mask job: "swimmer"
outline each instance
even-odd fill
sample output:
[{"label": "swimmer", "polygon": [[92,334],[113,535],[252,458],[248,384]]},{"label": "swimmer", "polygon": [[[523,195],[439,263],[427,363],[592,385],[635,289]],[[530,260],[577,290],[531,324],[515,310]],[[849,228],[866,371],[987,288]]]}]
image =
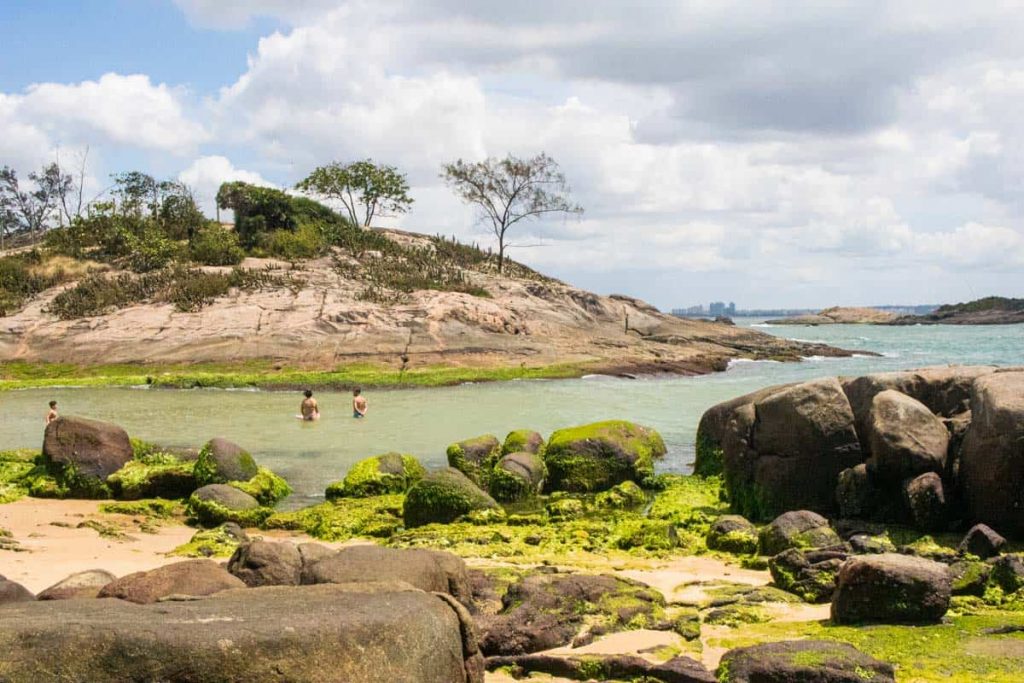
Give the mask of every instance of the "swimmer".
[{"label": "swimmer", "polygon": [[48,425],[59,417],[57,409],[57,402],[52,400],[49,403],[49,410],[45,418],[45,424]]},{"label": "swimmer", "polygon": [[317,401],[313,397],[312,391],[307,389],[304,392],[305,399],[300,403],[300,413],[299,418],[305,421],[312,421],[320,419],[320,415]]},{"label": "swimmer", "polygon": [[353,390],[353,418],[362,418],[366,416],[367,408],[367,399],[361,395],[361,388],[357,388]]}]

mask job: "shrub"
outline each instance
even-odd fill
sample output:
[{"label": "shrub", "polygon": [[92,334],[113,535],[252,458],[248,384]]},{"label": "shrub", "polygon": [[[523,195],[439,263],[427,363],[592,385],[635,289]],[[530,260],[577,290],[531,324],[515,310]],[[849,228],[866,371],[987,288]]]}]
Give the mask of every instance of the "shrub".
[{"label": "shrub", "polygon": [[190,255],[193,260],[204,265],[217,266],[236,265],[244,259],[245,254],[241,247],[236,233],[226,229],[215,223],[209,223],[196,234],[190,246]]},{"label": "shrub", "polygon": [[265,235],[261,239],[262,246],[272,255],[292,261],[314,258],[323,254],[327,246],[320,226],[315,224],[303,224],[293,232],[285,230],[278,230]]},{"label": "shrub", "polygon": [[155,225],[148,223],[136,233],[126,231],[121,238],[125,245],[128,267],[135,272],[144,273],[162,268],[172,261],[179,252],[179,246],[163,234]]},{"label": "shrub", "polygon": [[46,289],[66,280],[66,273],[59,268],[47,273],[40,272],[42,263],[42,256],[34,250],[20,255],[0,258],[0,317],[7,315],[21,308],[27,300]]}]

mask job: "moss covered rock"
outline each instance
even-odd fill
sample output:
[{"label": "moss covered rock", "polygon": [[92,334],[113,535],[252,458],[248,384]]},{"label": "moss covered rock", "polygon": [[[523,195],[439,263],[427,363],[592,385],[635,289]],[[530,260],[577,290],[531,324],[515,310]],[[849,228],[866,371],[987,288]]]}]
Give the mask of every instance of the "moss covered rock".
[{"label": "moss covered rock", "polygon": [[654,460],[666,454],[665,443],[656,431],[627,421],[608,421],[555,431],[545,449],[545,460],[550,474],[546,487],[550,491],[563,490],[575,492],[591,492],[602,491],[626,480],[640,481],[653,475]]},{"label": "moss covered rock", "polygon": [[254,460],[248,452],[236,444],[226,439],[218,437],[212,439],[203,446],[196,461],[194,471],[197,482],[201,485],[225,483],[231,481],[247,481],[256,476],[258,469]]},{"label": "moss covered rock", "polygon": [[43,451],[44,460],[54,474],[66,474],[69,481],[83,480],[80,486],[84,489],[90,488],[84,480],[94,480],[101,483],[131,460],[134,455],[130,439],[124,429],[111,423],[76,417],[60,417],[47,425],[44,436]]},{"label": "moss covered rock", "polygon": [[449,466],[461,472],[477,485],[483,488],[487,488],[490,474],[497,462],[501,454],[501,445],[496,436],[488,434],[451,444],[447,450],[447,458]]},{"label": "moss covered rock", "polygon": [[508,502],[515,501],[538,495],[542,489],[547,473],[543,459],[538,454],[527,452],[514,452],[501,457],[489,477],[490,492],[498,500]]},{"label": "moss covered rock", "polygon": [[849,644],[832,641],[799,640],[767,643],[734,649],[724,654],[717,671],[717,679],[722,683],[751,683],[793,681],[813,681],[817,683],[895,683],[894,667],[861,652]]},{"label": "moss covered rock", "polygon": [[817,603],[829,601],[835,590],[837,576],[840,568],[847,558],[847,554],[840,550],[803,550],[791,548],[769,559],[769,567],[774,583],[778,588],[798,596],[806,602]]},{"label": "moss covered rock", "polygon": [[193,471],[195,462],[182,462],[172,459],[169,461],[150,464],[141,460],[133,460],[109,477],[107,483],[116,499],[135,500],[146,498],[183,498],[189,496],[198,486]]},{"label": "moss covered rock", "polygon": [[403,527],[403,495],[393,494],[366,498],[342,498],[293,511],[275,512],[264,521],[263,528],[302,531],[316,538],[329,541],[342,541],[354,538],[387,538]]},{"label": "moss covered rock", "polygon": [[737,515],[725,515],[712,522],[706,538],[706,544],[709,549],[741,554],[752,554],[757,551],[758,543],[758,532],[756,527],[744,517]]},{"label": "moss covered rock", "polygon": [[409,528],[432,523],[447,523],[475,511],[498,508],[497,503],[464,474],[455,468],[446,468],[439,471],[428,474],[409,490],[404,501],[403,514],[405,525]]},{"label": "moss covered rock", "polygon": [[247,481],[229,481],[229,485],[253,497],[262,505],[271,507],[284,498],[291,494],[292,490],[287,481],[268,469],[259,466],[255,475]]},{"label": "moss covered rock", "polygon": [[186,505],[187,512],[205,526],[214,526],[229,522],[234,522],[243,526],[259,526],[271,513],[271,509],[261,507],[254,497],[232,486],[221,484],[209,484],[193,492]]},{"label": "moss covered rock", "polygon": [[241,544],[248,542],[248,537],[244,530],[232,521],[211,529],[201,529],[194,534],[188,543],[182,545],[171,551],[170,555],[199,558],[220,557],[230,557]]},{"label": "moss covered rock", "polygon": [[836,532],[830,527],[827,519],[814,512],[806,510],[797,510],[780,515],[767,525],[761,529],[759,536],[759,547],[762,555],[775,555],[790,548],[823,548],[841,544],[841,540]]},{"label": "moss covered rock", "polygon": [[639,485],[632,481],[626,481],[596,495],[594,501],[595,507],[606,509],[616,509],[620,510],[636,508],[646,503],[646,495]]},{"label": "moss covered rock", "polygon": [[510,432],[506,437],[501,450],[502,455],[506,455],[511,453],[524,452],[536,454],[541,454],[545,445],[544,439],[540,433],[530,430],[522,429]]},{"label": "moss covered rock", "polygon": [[951,578],[948,566],[931,560],[899,554],[880,554],[852,557],[843,564],[839,572],[831,609],[832,621],[837,624],[878,623],[934,623],[939,621],[948,610],[951,596]]},{"label": "moss covered rock", "polygon": [[403,493],[426,474],[425,469],[414,456],[392,452],[367,458],[356,463],[346,475],[343,481],[335,482],[328,486],[325,493],[327,499],[332,500],[343,497],[364,497]]}]

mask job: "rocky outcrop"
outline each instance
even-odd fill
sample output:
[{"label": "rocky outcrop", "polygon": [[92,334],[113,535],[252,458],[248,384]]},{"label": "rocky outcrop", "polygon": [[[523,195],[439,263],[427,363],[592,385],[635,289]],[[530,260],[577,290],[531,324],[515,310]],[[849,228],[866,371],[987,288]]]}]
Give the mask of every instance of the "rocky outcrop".
[{"label": "rocky outcrop", "polygon": [[832,641],[798,640],[767,643],[731,650],[723,656],[718,671],[718,682],[723,683],[781,683],[785,682],[842,683],[896,683],[893,666],[866,655],[849,644]]},{"label": "rocky outcrop", "polygon": [[979,378],[972,386],[971,399],[972,422],[963,442],[959,472],[959,477],[967,514],[971,521],[982,522],[1009,534],[1024,535],[1024,371],[994,373]]},{"label": "rocky outcrop", "polygon": [[102,481],[122,467],[134,457],[129,437],[125,430],[115,424],[78,417],[60,417],[46,426],[43,445],[43,456],[51,467],[61,470],[72,470],[75,478],[90,478]]},{"label": "rocky outcrop", "polygon": [[371,583],[342,586],[269,587],[228,591],[204,599],[164,602],[157,605],[132,605],[119,601],[89,601],[39,602],[5,607],[0,626],[0,679],[22,681],[53,679],[110,683],[133,680],[202,681],[359,681],[363,683],[483,683],[483,664],[469,617],[446,600],[402,584]]},{"label": "rocky outcrop", "polygon": [[451,444],[447,449],[446,453],[449,466],[460,471],[481,488],[488,488],[490,474],[501,454],[501,444],[495,436],[487,434]]},{"label": "rocky outcrop", "polygon": [[442,470],[428,474],[411,488],[406,496],[403,507],[403,515],[406,526],[410,528],[432,523],[448,523],[472,512],[498,508],[497,503],[461,472],[453,468],[447,468]]},{"label": "rocky outcrop", "polygon": [[951,577],[947,566],[939,562],[906,555],[886,553],[875,555],[856,556],[847,560],[840,569],[831,608],[832,619],[836,624],[879,623],[933,623],[939,621],[949,608],[951,593]]},{"label": "rocky outcrop", "polygon": [[746,406],[750,406],[769,395],[792,385],[781,385],[768,387],[715,405],[704,412],[699,422],[696,437],[696,457],[694,465],[694,474],[701,476],[710,476],[722,474],[723,470],[724,444],[729,424],[738,410]]},{"label": "rocky outcrop", "polygon": [[964,521],[989,523],[1008,534],[1024,534],[1024,453],[1019,446],[1024,436],[1024,369],[981,366],[932,368],[768,388],[709,409],[702,420],[703,435],[696,446],[720,444],[725,484],[732,510],[759,521],[788,510],[805,509],[846,518],[909,524],[926,531],[943,531]]},{"label": "rocky outcrop", "polygon": [[[839,472],[862,462],[861,450],[854,428],[853,413],[838,380],[824,379],[797,385],[772,393],[753,404],[753,422],[749,421],[749,411],[739,410],[732,417],[737,433],[735,438],[726,433],[724,455],[725,475],[732,505],[737,512],[753,519],[770,518],[789,510],[806,509],[826,513],[835,510],[835,488]],[[742,434],[745,424],[750,424],[749,432]]]},{"label": "rocky outcrop", "polygon": [[834,307],[822,310],[818,313],[770,320],[773,325],[808,325],[812,326],[840,324],[885,324],[897,319],[897,315],[890,312],[868,307]]},{"label": "rocky outcrop", "polygon": [[654,474],[654,460],[663,457],[667,451],[662,437],[655,430],[626,421],[614,420],[559,430],[552,434],[544,451],[544,460],[548,470],[548,479],[545,487],[547,491],[591,492],[602,491],[627,480],[640,481]]},{"label": "rocky outcrop", "polygon": [[103,587],[116,580],[115,576],[106,570],[88,570],[73,574],[42,591],[37,597],[38,600],[59,600],[96,598]]},{"label": "rocky outcrop", "polygon": [[179,562],[163,566],[152,570],[133,573],[111,582],[100,590],[97,597],[102,598],[117,598],[127,601],[142,604],[152,603],[171,596],[206,596],[226,590],[246,587],[243,582],[229,573],[217,563],[210,560],[199,559]]}]

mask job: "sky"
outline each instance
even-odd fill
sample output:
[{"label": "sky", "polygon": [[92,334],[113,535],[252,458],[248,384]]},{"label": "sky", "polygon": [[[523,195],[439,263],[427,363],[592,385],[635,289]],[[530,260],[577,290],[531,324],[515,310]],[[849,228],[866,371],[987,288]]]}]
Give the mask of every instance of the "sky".
[{"label": "sky", "polygon": [[956,302],[988,295],[1024,295],[1024,0],[771,2],[718,0],[475,0],[2,0],[0,7],[0,163],[26,173],[58,157],[68,165],[85,157],[90,193],[101,193],[113,172],[135,169],[190,183],[211,215],[218,184],[234,179],[289,188],[320,164],[370,158],[407,172],[415,202],[411,213],[379,224],[492,245],[477,213],[460,203],[438,178],[442,163],[545,152],[558,160],[584,215],[520,225],[511,257],[589,290],[638,296],[666,310],[721,299],[747,308]]}]

